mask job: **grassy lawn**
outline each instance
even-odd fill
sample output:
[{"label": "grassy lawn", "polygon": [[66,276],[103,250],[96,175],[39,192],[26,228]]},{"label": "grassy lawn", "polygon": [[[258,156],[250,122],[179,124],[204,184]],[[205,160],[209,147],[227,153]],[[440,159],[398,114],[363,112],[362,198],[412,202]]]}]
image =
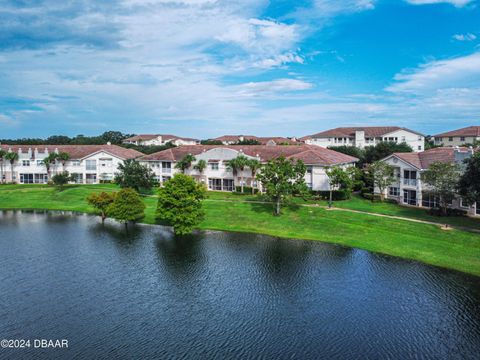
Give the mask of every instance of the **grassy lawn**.
[{"label": "grassy lawn", "polygon": [[[455,230],[445,231],[436,226],[343,211],[329,211],[322,208],[298,206],[286,207],[281,217],[272,216],[272,205],[249,202],[244,200],[258,200],[257,197],[218,193],[209,193],[210,201],[205,201],[204,205],[207,215],[200,228],[207,229],[262,233],[275,236],[325,241],[420,261],[431,264],[480,275],[480,235],[465,231]],[[68,210],[92,213],[93,209],[86,204],[85,198],[91,191],[113,191],[117,187],[110,185],[96,185],[68,186],[62,192],[50,187],[38,185],[27,186],[9,185],[0,187],[0,209],[37,209]],[[385,204],[371,203],[360,198],[355,198],[348,201],[334,203],[338,207],[430,220],[430,216],[423,210],[399,207],[393,204]],[[147,206],[145,223],[155,224],[156,197],[144,197]],[[456,218],[449,218],[449,220],[464,221],[471,219]],[[230,200],[229,204],[222,204],[220,200]],[[471,218],[474,222],[472,227],[478,226],[478,221]]]}]

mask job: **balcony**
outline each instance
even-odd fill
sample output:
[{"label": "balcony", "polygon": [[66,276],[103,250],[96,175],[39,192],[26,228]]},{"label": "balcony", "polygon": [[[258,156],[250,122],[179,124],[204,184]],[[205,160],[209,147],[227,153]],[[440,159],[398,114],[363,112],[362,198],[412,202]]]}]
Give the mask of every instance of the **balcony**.
[{"label": "balcony", "polygon": [[417,179],[408,179],[404,178],[403,180],[403,184],[407,186],[411,186],[416,187],[417,185]]}]

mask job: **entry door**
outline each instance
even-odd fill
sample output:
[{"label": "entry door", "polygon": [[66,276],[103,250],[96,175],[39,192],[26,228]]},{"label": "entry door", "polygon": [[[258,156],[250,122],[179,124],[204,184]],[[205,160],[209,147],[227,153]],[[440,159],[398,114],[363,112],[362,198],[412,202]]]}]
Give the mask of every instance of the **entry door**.
[{"label": "entry door", "polygon": [[416,191],[414,190],[403,190],[403,201],[405,204],[412,205],[417,205],[416,195]]}]

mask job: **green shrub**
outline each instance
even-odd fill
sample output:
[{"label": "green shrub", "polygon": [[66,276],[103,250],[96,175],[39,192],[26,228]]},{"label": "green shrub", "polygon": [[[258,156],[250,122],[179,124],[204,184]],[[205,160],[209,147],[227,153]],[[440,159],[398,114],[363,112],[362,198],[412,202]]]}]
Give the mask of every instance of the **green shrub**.
[{"label": "green shrub", "polygon": [[[244,186],[244,191],[242,194],[241,190],[241,186],[236,186],[235,189],[234,193],[237,194],[250,195],[252,194],[252,188],[253,187],[248,186]],[[256,194],[259,192],[259,189],[255,188],[253,190],[254,191],[253,193]]]}]

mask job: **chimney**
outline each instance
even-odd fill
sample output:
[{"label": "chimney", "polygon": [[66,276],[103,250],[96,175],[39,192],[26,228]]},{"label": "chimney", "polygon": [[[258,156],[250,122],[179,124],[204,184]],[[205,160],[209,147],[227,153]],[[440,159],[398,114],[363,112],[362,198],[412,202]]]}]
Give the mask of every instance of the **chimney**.
[{"label": "chimney", "polygon": [[38,158],[38,152],[39,154],[38,149],[38,148],[34,148],[34,158]]},{"label": "chimney", "polygon": [[108,143],[107,141],[107,145],[110,146],[111,144],[110,140]]}]

